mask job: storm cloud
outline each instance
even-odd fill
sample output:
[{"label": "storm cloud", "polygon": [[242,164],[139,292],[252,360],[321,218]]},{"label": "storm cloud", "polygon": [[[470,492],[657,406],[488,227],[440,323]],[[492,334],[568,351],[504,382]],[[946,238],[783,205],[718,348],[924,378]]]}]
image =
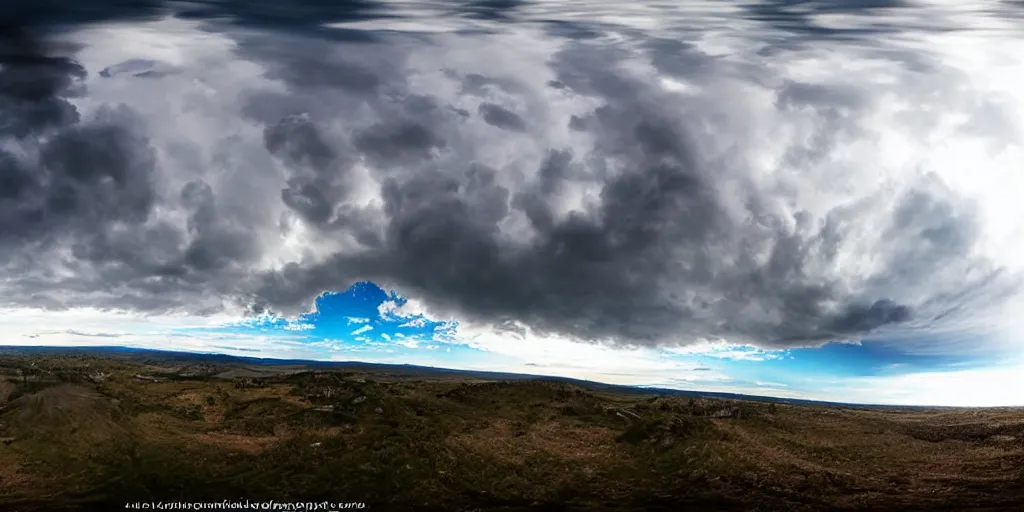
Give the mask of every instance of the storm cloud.
[{"label": "storm cloud", "polygon": [[0,152],[0,182],[4,184],[0,208],[4,213],[0,222],[0,238],[12,251],[23,244],[51,242],[53,237],[64,233],[81,238],[99,236],[109,223],[139,224],[145,221],[154,200],[152,177],[156,157],[146,138],[132,128],[137,120],[127,108],[105,108],[86,120],[68,100],[81,93],[79,88],[86,71],[72,59],[47,53],[46,48],[22,34],[6,34],[0,59],[0,102],[4,107],[4,147]]},{"label": "storm cloud", "polygon": [[[624,44],[593,37],[612,28],[591,23],[584,38],[542,31],[412,34],[367,30],[364,38],[288,34],[272,28],[241,31],[219,24],[164,19],[151,27],[205,34],[170,65],[176,72],[137,79],[123,63],[153,62],[152,55],[133,55],[98,44],[113,36],[83,27],[77,37],[86,49],[61,55],[27,34],[5,43],[0,60],[0,213],[0,260],[7,270],[2,286],[7,302],[30,307],[100,306],[147,312],[175,309],[203,313],[235,308],[293,314],[307,310],[319,294],[368,279],[422,301],[434,315],[621,345],[676,345],[714,338],[777,347],[973,328],[1019,297],[1019,268],[992,244],[1010,246],[1016,231],[994,231],[986,204],[957,186],[961,170],[930,157],[927,141],[889,147],[896,137],[953,141],[951,132],[938,132],[937,105],[971,115],[982,92],[964,92],[965,75],[933,55],[915,55],[871,29],[877,46],[846,50],[844,40],[801,23],[784,42],[768,38],[725,59],[665,28],[661,34],[620,26]],[[829,74],[825,77],[792,71],[832,50],[877,72],[891,86],[886,97],[859,76]],[[971,127],[971,139],[1013,148],[1009,116]],[[495,11],[469,5],[477,22],[508,20],[529,4],[511,1]],[[1022,103],[1007,96],[1004,108],[1021,108]],[[544,36],[545,49],[525,43]]]}]

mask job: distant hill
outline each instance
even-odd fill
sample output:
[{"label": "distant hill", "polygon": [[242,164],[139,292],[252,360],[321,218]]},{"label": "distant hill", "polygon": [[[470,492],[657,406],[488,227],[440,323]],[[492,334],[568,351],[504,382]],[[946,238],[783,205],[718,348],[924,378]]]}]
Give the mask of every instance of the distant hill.
[{"label": "distant hill", "polygon": [[597,390],[603,390],[621,393],[647,395],[653,394],[755,401],[759,402],[840,407],[895,408],[892,406],[781,398],[765,396],[718,392],[683,390],[657,387],[618,385],[558,376],[455,369],[404,364],[389,364],[352,361],[327,361],[267,358],[238,356],[216,353],[199,353],[113,346],[73,347],[29,346],[0,346],[0,354],[55,355],[76,353],[123,357],[142,362],[182,362],[233,365],[284,366],[299,366],[309,369],[349,369],[385,372],[403,376],[428,375],[443,375],[462,376],[492,380],[521,380],[526,379],[555,381],[574,384]]},{"label": "distant hill", "polygon": [[242,497],[253,502],[360,502],[375,511],[549,510],[591,512],[792,510],[874,510],[1020,510],[1024,430],[1020,409],[960,409],[831,407],[838,404],[780,405],[765,397],[618,386],[565,378],[402,365],[270,359],[125,348],[0,347],[0,509],[33,512],[112,510],[152,501],[229,503]]}]

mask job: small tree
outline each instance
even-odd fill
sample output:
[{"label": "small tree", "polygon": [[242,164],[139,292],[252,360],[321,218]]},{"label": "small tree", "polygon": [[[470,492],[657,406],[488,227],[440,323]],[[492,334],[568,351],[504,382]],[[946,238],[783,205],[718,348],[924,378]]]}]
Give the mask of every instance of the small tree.
[{"label": "small tree", "polygon": [[33,362],[33,365],[26,367],[21,368],[21,372],[23,379],[23,384],[27,386],[27,376],[37,376],[41,374],[41,371],[35,367]]}]

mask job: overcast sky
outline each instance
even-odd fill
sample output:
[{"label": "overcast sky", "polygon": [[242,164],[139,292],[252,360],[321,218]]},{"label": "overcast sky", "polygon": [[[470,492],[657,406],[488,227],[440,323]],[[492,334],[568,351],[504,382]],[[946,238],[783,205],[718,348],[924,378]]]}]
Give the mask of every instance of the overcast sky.
[{"label": "overcast sky", "polygon": [[1011,2],[875,1],[823,5],[786,2],[631,3],[590,1],[310,3],[281,9],[271,2],[197,3],[187,8],[142,2],[129,11],[101,1],[80,5],[47,1],[15,6],[0,34],[0,326],[10,344],[115,344],[270,356],[373,360],[564,375],[613,382],[851,401],[983,405],[1024,402],[1024,201],[1024,91],[1022,6]]}]

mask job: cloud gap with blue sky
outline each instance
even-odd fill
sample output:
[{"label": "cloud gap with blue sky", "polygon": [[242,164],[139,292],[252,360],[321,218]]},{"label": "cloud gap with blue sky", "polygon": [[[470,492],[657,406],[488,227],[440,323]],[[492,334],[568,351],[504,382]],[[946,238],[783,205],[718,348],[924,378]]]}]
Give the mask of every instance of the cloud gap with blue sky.
[{"label": "cloud gap with blue sky", "polygon": [[[645,386],[757,394],[797,398],[847,400],[856,382],[884,382],[921,374],[954,374],[991,368],[995,362],[987,357],[973,358],[952,354],[910,354],[883,340],[826,343],[820,347],[772,350],[717,341],[656,350],[638,350],[620,353],[646,363],[598,365],[584,359],[591,344],[567,341],[564,351],[526,350],[500,357],[491,345],[460,337],[458,321],[431,319],[395,291],[387,292],[371,282],[359,282],[343,292],[327,292],[318,297],[311,311],[289,318],[269,314],[224,326],[182,331],[182,334],[223,335],[289,340],[304,347],[305,358],[386,363],[415,361],[432,366],[555,375],[629,385],[643,382]],[[911,403],[895,394],[889,400],[897,403]],[[502,340],[507,345],[517,340]],[[865,395],[862,401],[873,401]]]}]

